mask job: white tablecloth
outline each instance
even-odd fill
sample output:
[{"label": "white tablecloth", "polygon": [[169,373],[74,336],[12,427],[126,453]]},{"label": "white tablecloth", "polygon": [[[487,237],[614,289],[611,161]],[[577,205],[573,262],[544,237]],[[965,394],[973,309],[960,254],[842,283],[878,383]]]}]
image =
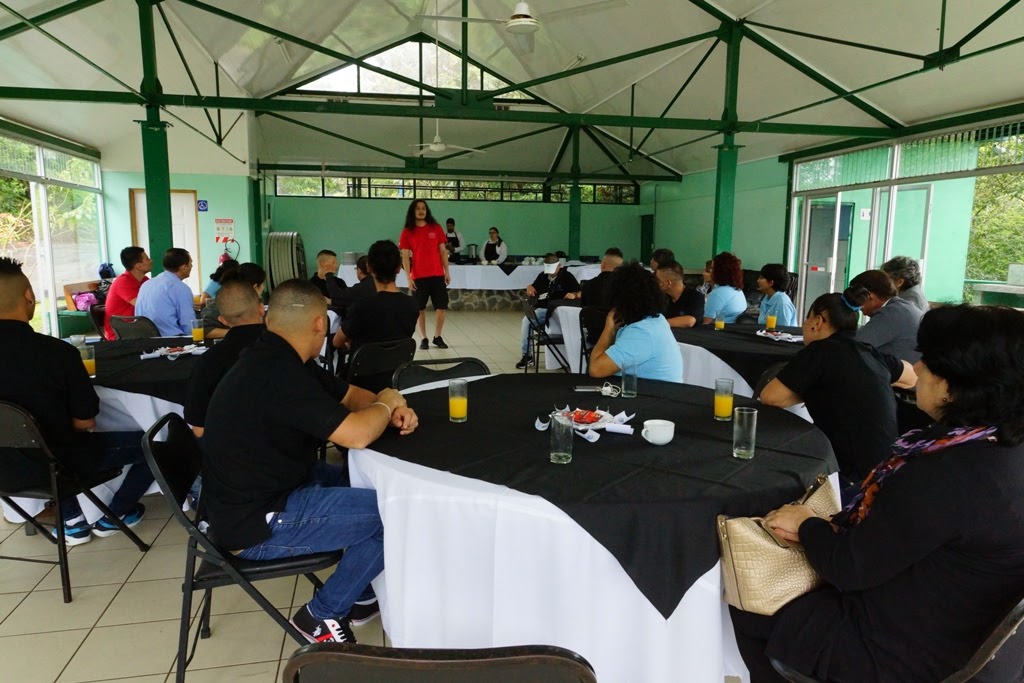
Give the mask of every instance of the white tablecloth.
[{"label": "white tablecloth", "polygon": [[725,675],[747,676],[738,653],[727,609],[721,598],[720,566],[716,564],[691,587],[667,621],[639,591],[615,558],[562,511],[538,496],[404,462],[368,449],[348,453],[353,486],[376,489],[384,528],[385,571],[373,584],[381,605],[384,625],[395,647],[470,648],[542,643],[566,647],[582,655],[593,665],[600,683],[721,683]]},{"label": "white tablecloth", "polygon": [[[148,395],[116,390],[96,385],[95,389],[100,401],[100,411],[96,418],[96,431],[145,431],[161,417],[169,412],[183,414],[183,407],[178,404]],[[109,503],[127,472],[121,476],[97,487],[92,490],[105,503]],[[101,515],[99,510],[83,495],[79,495],[78,499],[83,512],[89,523],[95,522]],[[44,500],[18,498],[14,500],[29,514],[36,515],[44,509]],[[9,522],[19,523],[24,520],[3,502],[3,515]],[[158,485],[154,482],[148,493],[159,492]]]},{"label": "white tablecloth", "polygon": [[[508,275],[498,266],[468,265],[450,265],[451,281],[449,289],[487,290],[525,290],[543,270],[543,266],[519,265]],[[579,266],[568,266],[569,271],[580,281],[592,278],[600,272],[599,263]],[[338,276],[351,286],[357,283],[354,265],[341,265],[338,271]],[[408,287],[408,280],[404,269],[396,279],[396,285],[401,288]]]}]

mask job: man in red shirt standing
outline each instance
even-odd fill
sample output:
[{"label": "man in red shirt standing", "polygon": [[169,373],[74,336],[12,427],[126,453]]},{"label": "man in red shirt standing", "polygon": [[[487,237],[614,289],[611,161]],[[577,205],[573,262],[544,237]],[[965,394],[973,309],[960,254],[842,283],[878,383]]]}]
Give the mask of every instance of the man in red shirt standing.
[{"label": "man in red shirt standing", "polygon": [[120,256],[125,271],[113,281],[107,295],[105,303],[104,326],[104,335],[107,340],[114,340],[115,336],[110,325],[110,316],[131,316],[135,314],[135,306],[141,284],[148,279],[147,275],[152,269],[152,260],[141,247],[132,246],[122,249]]},{"label": "man in red shirt standing", "polygon": [[445,230],[434,219],[425,201],[418,199],[412,202],[408,209],[404,228],[399,241],[402,257],[402,265],[408,276],[410,288],[419,306],[418,328],[422,337],[420,348],[425,350],[429,348],[426,332],[425,311],[428,299],[432,301],[436,313],[434,345],[443,349],[448,348],[441,335],[448,303],[447,285],[451,282]]}]

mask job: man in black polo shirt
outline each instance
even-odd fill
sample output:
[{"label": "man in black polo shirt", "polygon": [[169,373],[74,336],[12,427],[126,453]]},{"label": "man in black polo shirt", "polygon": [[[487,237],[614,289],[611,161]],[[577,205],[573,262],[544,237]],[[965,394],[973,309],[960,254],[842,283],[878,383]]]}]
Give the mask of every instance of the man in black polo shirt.
[{"label": "man in black polo shirt", "polygon": [[697,290],[687,288],[683,282],[683,267],[677,261],[666,261],[660,264],[655,272],[660,289],[666,295],[667,301],[666,309],[664,314],[671,327],[687,328],[692,327],[702,321],[704,316],[705,298],[703,294]]},{"label": "man in black polo shirt", "polygon": [[345,448],[366,448],[390,425],[407,435],[417,428],[418,418],[399,393],[389,388],[377,394],[349,386],[314,364],[327,331],[326,304],[318,289],[307,281],[289,280],[274,289],[267,316],[267,330],[240,358],[219,384],[207,409],[203,469],[203,496],[211,532],[222,547],[250,560],[273,559],[292,555],[346,549],[337,568],[309,603],[294,614],[291,622],[312,641],[352,641],[353,604],[374,601],[368,584],[383,570],[383,530],[374,490],[344,487],[344,469],[317,461],[316,448],[325,438]]},{"label": "man in black polo shirt", "polygon": [[622,251],[616,247],[608,248],[602,258],[600,274],[581,283],[581,300],[584,307],[590,306],[607,309],[609,305],[610,288],[614,271],[622,265],[624,260]]},{"label": "man in black polo shirt", "polygon": [[228,332],[221,341],[205,352],[195,364],[190,376],[183,417],[191,426],[197,437],[203,437],[208,404],[218,384],[236,362],[242,351],[256,341],[263,330],[263,307],[253,286],[246,280],[234,279],[223,284],[216,296],[216,304],[219,312],[218,321],[227,326]]},{"label": "man in black polo shirt", "polygon": [[[559,258],[555,253],[548,253],[544,260],[544,269],[526,290],[526,296],[537,301],[536,315],[540,324],[545,324],[547,319],[551,302],[565,299],[566,295],[579,292],[581,287],[575,277],[561,265]],[[521,327],[521,347],[523,355],[515,368],[522,369],[533,365],[535,361],[530,351],[530,321],[524,316]]]},{"label": "man in black polo shirt", "polygon": [[[100,404],[76,348],[58,339],[34,332],[29,324],[34,314],[36,302],[31,284],[22,271],[20,262],[0,256],[0,359],[0,400],[13,403],[28,411],[36,420],[47,444],[61,463],[76,474],[87,478],[97,471],[138,463],[131,468],[108,506],[130,528],[141,522],[145,508],[138,502],[154,479],[145,463],[141,448],[141,432],[93,432]],[[91,535],[108,536],[120,530],[110,519],[102,518],[93,525],[87,523],[75,497],[62,500],[61,512],[65,526],[65,540],[71,546],[91,541]],[[49,485],[47,468],[13,450],[3,456],[22,463],[18,485],[26,487],[36,484]]]}]

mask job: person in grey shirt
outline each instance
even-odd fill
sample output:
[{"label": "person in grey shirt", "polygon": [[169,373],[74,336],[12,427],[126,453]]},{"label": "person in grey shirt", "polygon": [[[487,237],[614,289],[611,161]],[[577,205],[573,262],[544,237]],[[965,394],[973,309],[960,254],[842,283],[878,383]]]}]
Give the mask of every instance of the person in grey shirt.
[{"label": "person in grey shirt", "polygon": [[906,256],[895,256],[883,264],[880,269],[890,276],[898,292],[899,297],[910,301],[924,312],[928,311],[930,307],[921,285],[921,271],[917,260]]},{"label": "person in grey shirt", "polygon": [[870,320],[857,331],[856,339],[874,347],[880,352],[889,354],[913,364],[920,359],[920,354],[916,349],[918,327],[924,312],[909,300],[898,297],[896,287],[890,277],[883,270],[868,270],[855,277],[850,283],[851,288],[863,287],[868,292],[868,296],[860,309]]}]

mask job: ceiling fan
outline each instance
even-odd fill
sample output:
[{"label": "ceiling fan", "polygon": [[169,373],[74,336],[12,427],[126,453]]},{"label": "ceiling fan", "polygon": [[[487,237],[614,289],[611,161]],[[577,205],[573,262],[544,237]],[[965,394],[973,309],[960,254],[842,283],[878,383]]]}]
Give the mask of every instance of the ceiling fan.
[{"label": "ceiling fan", "polygon": [[463,23],[486,23],[503,25],[507,33],[512,36],[517,52],[524,55],[531,54],[534,49],[534,34],[541,28],[542,22],[556,21],[561,19],[604,11],[615,7],[629,4],[629,0],[600,0],[600,1],[565,9],[541,13],[532,12],[527,2],[517,2],[509,19],[498,19],[425,15],[420,15],[421,20],[452,21]]},{"label": "ceiling fan", "polygon": [[[483,150],[462,146],[446,144],[442,141],[439,129],[439,119],[435,119],[435,135],[432,142],[412,145],[410,146],[422,148],[413,156],[422,156],[431,152],[438,153],[442,153],[449,149],[466,151],[473,153],[487,153]],[[435,73],[434,84],[439,83],[439,44],[435,37],[435,57],[434,61]],[[435,3],[435,12],[436,10],[436,1]]]},{"label": "ceiling fan", "polygon": [[485,150],[444,143],[441,138],[439,130],[439,120],[435,120],[436,128],[435,135],[432,142],[414,145],[411,147],[421,147],[422,149],[414,154],[414,156],[422,156],[430,152],[441,153],[450,150],[460,150],[475,153],[486,153]]}]

